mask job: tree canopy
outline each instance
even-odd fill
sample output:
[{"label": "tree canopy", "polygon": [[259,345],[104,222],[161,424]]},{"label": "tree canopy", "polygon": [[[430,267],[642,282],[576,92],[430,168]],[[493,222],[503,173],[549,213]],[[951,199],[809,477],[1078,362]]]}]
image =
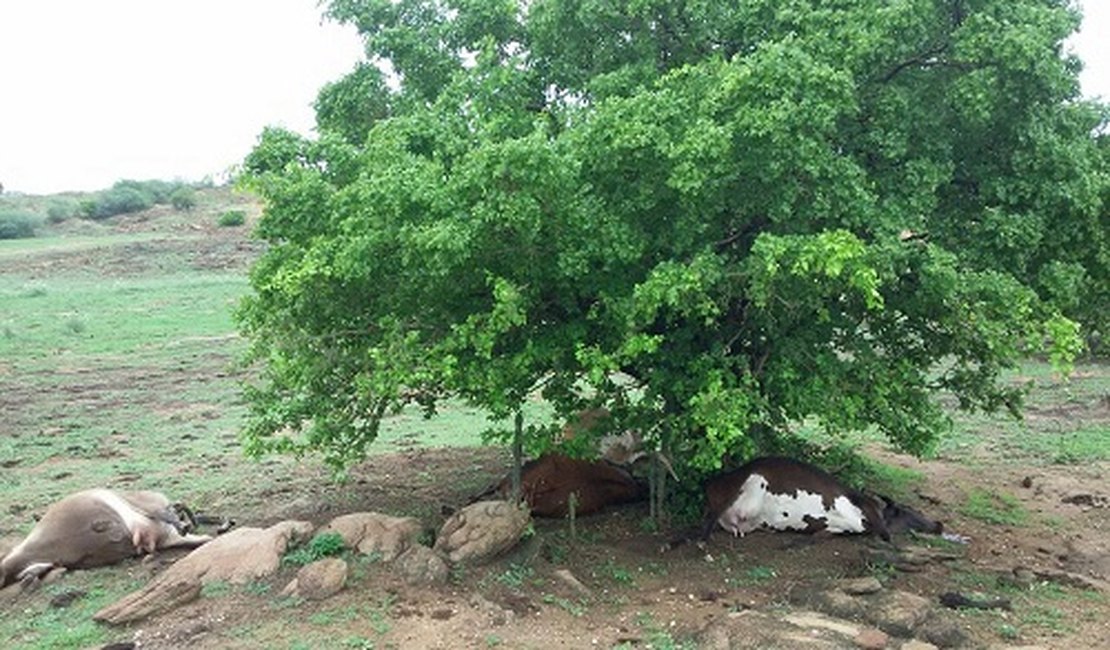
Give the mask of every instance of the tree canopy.
[{"label": "tree canopy", "polygon": [[815,422],[835,433],[875,426],[902,450],[924,452],[947,422],[935,394],[948,391],[967,409],[1019,408],[1020,388],[1000,380],[1000,372],[1030,352],[1044,350],[1065,364],[1079,351],[1082,330],[1105,333],[1108,295],[1107,147],[1097,140],[1106,108],[1078,97],[1078,62],[1062,46],[1080,18],[1066,0],[530,0],[331,0],[326,15],[357,27],[366,41],[367,62],[319,92],[317,139],[268,128],[244,164],[244,178],[267,202],[257,233],[271,245],[250,273],[253,290],[238,314],[263,376],[247,390],[252,414],[245,436],[247,451],[319,452],[338,468],[362,458],[385,413],[412,401],[432,410],[440,398],[455,395],[505,419],[537,390],[563,416],[587,405],[609,404],[622,424],[638,427],[697,473],[766,448],[797,422]]}]

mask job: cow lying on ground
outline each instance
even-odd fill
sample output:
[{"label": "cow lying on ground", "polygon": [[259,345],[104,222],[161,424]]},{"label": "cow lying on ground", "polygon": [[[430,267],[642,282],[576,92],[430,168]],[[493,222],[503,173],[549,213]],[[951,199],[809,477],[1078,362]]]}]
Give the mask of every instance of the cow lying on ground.
[{"label": "cow lying on ground", "polygon": [[[660,453],[645,450],[642,438],[632,430],[602,436],[597,441],[598,460],[575,459],[557,452],[550,452],[525,463],[521,470],[521,497],[529,506],[534,517],[566,517],[570,512],[571,495],[574,495],[574,511],[576,515],[590,515],[608,506],[644,500],[648,495],[648,483],[632,474],[633,465],[656,458],[673,477],[674,472],[668,459]],[[558,437],[559,442],[568,442],[584,432],[600,428],[611,415],[608,409],[599,407],[581,411],[563,428]],[[511,475],[479,495],[471,498],[470,503],[496,495],[507,500],[511,493]]]},{"label": "cow lying on ground", "polygon": [[[944,526],[914,510],[883,497],[868,495],[845,487],[831,475],[812,465],[788,458],[767,457],[754,460],[737,469],[714,476],[705,483],[706,513],[700,537],[704,543],[718,525],[735,535],[743,535],[756,529],[789,530],[812,533],[822,531],[830,533],[871,533],[889,541],[891,533],[913,530],[939,534]],[[677,540],[673,546],[686,540]]]},{"label": "cow lying on ground", "polygon": [[82,569],[113,564],[134,556],[174,547],[195,547],[211,540],[211,536],[190,534],[192,522],[182,520],[166,496],[155,491],[123,492],[106,489],[92,489],[70,495],[51,505],[24,540],[0,560],[0,587],[19,581],[39,577],[57,567]]},{"label": "cow lying on ground", "polygon": [[[541,517],[564,517],[569,514],[572,493],[575,500],[574,510],[576,515],[589,515],[609,506],[643,500],[647,495],[647,486],[635,478],[627,468],[604,460],[583,460],[556,453],[548,453],[524,464],[521,470],[521,497],[529,506],[533,515]],[[501,499],[509,499],[511,491],[511,477],[506,477],[486,492],[472,498],[471,503],[497,494]]]}]

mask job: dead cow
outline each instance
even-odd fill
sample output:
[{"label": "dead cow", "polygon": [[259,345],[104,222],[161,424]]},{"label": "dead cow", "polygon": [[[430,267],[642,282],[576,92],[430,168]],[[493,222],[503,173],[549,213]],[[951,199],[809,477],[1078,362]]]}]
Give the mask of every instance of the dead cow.
[{"label": "dead cow", "polygon": [[195,547],[211,540],[210,536],[189,534],[190,524],[181,520],[170,501],[164,494],[148,491],[122,492],[106,489],[92,489],[73,494],[50,506],[25,539],[0,560],[0,588],[16,581],[38,577],[57,567],[82,569],[117,563],[127,558],[161,549],[180,547]]},{"label": "dead cow", "polygon": [[[571,495],[575,495],[575,515],[591,515],[607,506],[642,500],[647,496],[647,486],[636,480],[628,469],[605,460],[592,461],[572,458],[559,453],[548,453],[524,464],[521,470],[521,496],[529,505],[534,516],[545,517],[564,517],[569,514]],[[478,500],[496,493],[507,500],[511,492],[511,477],[507,477],[474,500]]]},{"label": "dead cow", "polygon": [[830,533],[871,533],[889,541],[891,533],[911,529],[940,533],[942,525],[911,509],[884,498],[867,495],[845,487],[831,475],[812,465],[784,457],[767,457],[754,460],[739,468],[713,477],[705,483],[707,509],[701,539],[706,540],[717,525],[738,536],[760,528],[809,532],[826,531]]}]

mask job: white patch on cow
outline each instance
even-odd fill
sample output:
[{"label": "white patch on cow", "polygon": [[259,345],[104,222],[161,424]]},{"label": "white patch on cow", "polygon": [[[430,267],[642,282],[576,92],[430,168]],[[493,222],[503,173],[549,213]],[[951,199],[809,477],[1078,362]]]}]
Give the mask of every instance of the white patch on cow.
[{"label": "white patch on cow", "polygon": [[718,518],[718,522],[725,530],[739,536],[762,527],[778,530],[805,530],[809,525],[807,518],[825,519],[827,531],[834,533],[862,533],[865,529],[865,519],[861,510],[844,495],[839,496],[834,500],[831,508],[826,509],[822,494],[799,490],[791,494],[772,493],[767,490],[768,481],[762,476],[754,472],[746,479],[733,503]]},{"label": "white patch on cow", "polygon": [[149,516],[139,511],[129,502],[113,491],[105,489],[95,489],[88,492],[94,497],[113,510],[120,518],[128,530],[133,533],[139,527],[151,521]]}]

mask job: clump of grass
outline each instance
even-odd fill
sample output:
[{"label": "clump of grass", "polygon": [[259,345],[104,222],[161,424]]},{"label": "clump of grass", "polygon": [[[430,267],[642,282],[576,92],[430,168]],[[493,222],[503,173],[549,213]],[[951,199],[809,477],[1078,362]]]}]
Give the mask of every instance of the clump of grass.
[{"label": "clump of grass", "polygon": [[234,209],[225,211],[217,218],[217,224],[222,227],[231,227],[240,226],[244,224],[246,220],[246,214],[245,210]]},{"label": "clump of grass", "polygon": [[968,516],[990,524],[1019,526],[1024,524],[1028,519],[1028,513],[1015,496],[1004,493],[989,492],[981,489],[975,489],[970,492],[964,505],[960,508],[960,512]]},{"label": "clump of grass", "polygon": [[512,588],[519,588],[523,586],[524,582],[535,574],[532,567],[524,564],[512,563],[505,571],[495,577],[496,582]]},{"label": "clump of grass", "polygon": [[303,566],[324,558],[341,554],[346,548],[342,536],[337,533],[322,533],[315,536],[306,544],[300,546],[286,553],[281,562],[287,565]]},{"label": "clump of grass", "polygon": [[84,333],[86,331],[87,327],[84,321],[79,316],[71,316],[64,321],[63,325],[63,329],[70,334],[77,335]]},{"label": "clump of grass", "polygon": [[569,599],[557,596],[553,594],[544,594],[542,598],[543,603],[555,605],[559,607],[570,614],[575,617],[580,617],[584,615],[586,611],[586,605],[580,601],[573,601]]}]

